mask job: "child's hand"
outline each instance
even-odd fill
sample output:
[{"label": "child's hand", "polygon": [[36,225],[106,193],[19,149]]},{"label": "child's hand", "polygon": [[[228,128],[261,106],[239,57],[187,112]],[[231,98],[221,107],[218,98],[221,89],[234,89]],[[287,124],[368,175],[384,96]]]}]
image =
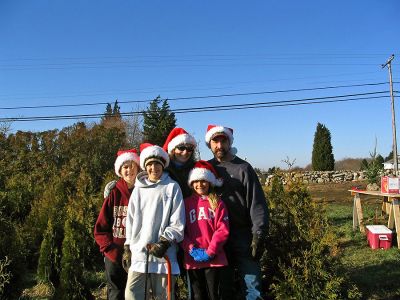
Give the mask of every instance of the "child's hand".
[{"label": "child's hand", "polygon": [[212,258],[207,254],[205,249],[197,248],[193,248],[191,252],[194,254],[189,254],[193,257],[195,261],[200,262],[205,262],[210,260]]},{"label": "child's hand", "polygon": [[199,249],[194,247],[193,248],[189,250],[189,253],[191,257],[195,260],[196,260],[198,251]]}]

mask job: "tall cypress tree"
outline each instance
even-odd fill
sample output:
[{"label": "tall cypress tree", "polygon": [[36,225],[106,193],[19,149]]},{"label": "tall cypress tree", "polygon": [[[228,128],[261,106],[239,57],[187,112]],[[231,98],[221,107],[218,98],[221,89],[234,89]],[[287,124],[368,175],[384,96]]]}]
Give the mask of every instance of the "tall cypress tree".
[{"label": "tall cypress tree", "polygon": [[76,194],[70,197],[66,212],[64,227],[64,238],[62,244],[62,257],[61,262],[60,285],[61,289],[57,291],[57,299],[71,299],[84,300],[93,298],[83,271],[91,268],[92,263],[89,263],[94,253],[92,250],[95,246],[92,231],[95,220],[94,211],[94,203],[95,197],[93,195],[94,189],[93,182],[86,169],[83,167],[78,179],[77,184]]},{"label": "tall cypress tree", "polygon": [[335,164],[334,156],[332,150],[333,150],[331,142],[331,135],[329,130],[322,123],[318,123],[314,137],[314,141],[312,155],[312,166],[313,170],[318,171],[329,171],[334,170],[334,162]]},{"label": "tall cypress tree", "polygon": [[144,117],[143,134],[144,141],[154,144],[162,146],[165,140],[169,133],[176,125],[176,121],[175,114],[171,111],[167,100],[166,99],[161,102],[160,96],[159,96],[151,102],[148,108],[144,113]]},{"label": "tall cypress tree", "polygon": [[106,110],[102,118],[103,121],[105,121],[111,118],[112,118],[113,114],[113,110],[111,104],[109,103],[107,103]]},{"label": "tall cypress tree", "polygon": [[120,106],[118,104],[118,100],[116,100],[113,107],[112,114],[113,116],[118,118],[121,119],[120,108]]}]

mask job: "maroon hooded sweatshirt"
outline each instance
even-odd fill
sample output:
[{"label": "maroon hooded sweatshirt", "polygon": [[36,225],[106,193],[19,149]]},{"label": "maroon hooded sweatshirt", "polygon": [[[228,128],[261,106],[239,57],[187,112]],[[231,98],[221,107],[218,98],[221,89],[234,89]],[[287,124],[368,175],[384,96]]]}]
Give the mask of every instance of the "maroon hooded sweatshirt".
[{"label": "maroon hooded sweatshirt", "polygon": [[99,245],[101,253],[114,263],[121,263],[124,243],[126,238],[125,233],[125,229],[127,210],[129,199],[133,189],[129,190],[126,182],[122,179],[119,179],[107,198],[105,198],[94,228],[94,235],[96,243]]}]

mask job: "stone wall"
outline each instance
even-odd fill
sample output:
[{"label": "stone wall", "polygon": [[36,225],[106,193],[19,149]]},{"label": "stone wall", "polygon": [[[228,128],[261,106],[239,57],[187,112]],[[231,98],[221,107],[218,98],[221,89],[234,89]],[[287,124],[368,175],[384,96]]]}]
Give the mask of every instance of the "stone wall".
[{"label": "stone wall", "polygon": [[[295,180],[299,180],[307,184],[310,183],[327,183],[331,182],[336,183],[352,181],[361,181],[366,180],[365,171],[348,171],[344,170],[342,171],[312,171],[292,172],[288,172],[284,173],[284,177],[283,182],[285,184],[290,180],[288,179]],[[271,184],[274,175],[269,175],[266,179],[265,184],[267,186]]]}]

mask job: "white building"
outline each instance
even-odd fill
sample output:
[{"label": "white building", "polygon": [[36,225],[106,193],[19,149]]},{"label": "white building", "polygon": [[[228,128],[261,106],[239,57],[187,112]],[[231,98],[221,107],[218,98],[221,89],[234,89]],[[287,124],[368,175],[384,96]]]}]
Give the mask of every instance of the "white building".
[{"label": "white building", "polygon": [[[384,169],[385,170],[394,170],[394,164],[393,159],[391,159],[383,163]],[[398,156],[398,162],[397,160],[398,166],[398,170],[400,170],[400,156]]]}]

